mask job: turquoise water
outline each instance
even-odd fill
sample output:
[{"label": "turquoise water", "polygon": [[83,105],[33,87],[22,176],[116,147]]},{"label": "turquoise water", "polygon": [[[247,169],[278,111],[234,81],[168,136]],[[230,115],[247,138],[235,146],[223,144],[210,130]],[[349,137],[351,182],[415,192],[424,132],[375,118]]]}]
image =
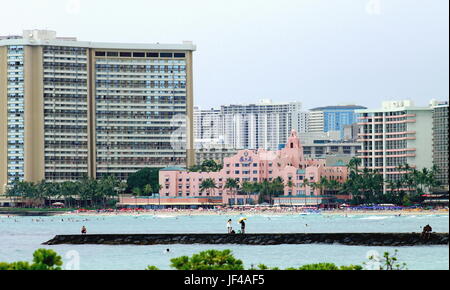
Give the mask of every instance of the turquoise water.
[{"label": "turquoise water", "polygon": [[[186,255],[209,249],[231,249],[237,258],[242,259],[247,267],[263,263],[270,266],[283,268],[318,262],[333,262],[339,265],[360,264],[367,261],[367,253],[374,250],[381,254],[385,251],[394,252],[395,248],[389,247],[375,247],[332,245],[286,245],[264,246],[226,245],[188,245],[126,246],[76,245],[41,246],[41,243],[47,241],[57,234],[78,234],[84,224],[90,233],[212,233],[226,232],[226,222],[230,217],[235,222],[240,217],[223,215],[213,216],[183,216],[177,217],[155,216],[87,216],[21,217],[0,217],[0,261],[30,260],[34,250],[40,247],[53,249],[63,256],[66,265],[84,270],[91,269],[99,270],[106,269],[144,269],[148,265],[154,265],[162,269],[170,269],[170,258]],[[347,216],[309,215],[282,216],[264,215],[254,216],[248,215],[247,233],[294,232],[420,232],[423,225],[430,224],[436,232],[449,232],[449,215],[386,216],[352,215]],[[409,269],[449,269],[449,246],[427,246],[425,247],[396,247],[399,251],[398,257],[401,262],[407,263]],[[164,251],[170,247],[170,254]]]}]

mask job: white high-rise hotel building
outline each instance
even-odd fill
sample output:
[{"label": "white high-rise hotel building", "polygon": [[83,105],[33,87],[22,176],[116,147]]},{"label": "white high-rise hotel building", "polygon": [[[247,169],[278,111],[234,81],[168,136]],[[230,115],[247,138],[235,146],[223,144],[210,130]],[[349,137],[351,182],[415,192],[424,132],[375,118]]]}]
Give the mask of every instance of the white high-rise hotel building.
[{"label": "white high-rise hotel building", "polygon": [[198,108],[194,109],[194,132],[196,148],[220,146],[222,145],[232,148],[244,148],[255,149],[262,148],[270,150],[277,150],[280,144],[283,144],[293,129],[301,133],[308,131],[308,113],[302,111],[302,102],[278,103],[273,103],[269,100],[262,100],[258,103],[254,104],[230,105],[223,105],[220,109],[202,110]]},{"label": "white high-rise hotel building", "polygon": [[381,109],[377,109],[357,110],[360,128],[361,128],[358,141],[362,143],[362,148],[359,152],[359,156],[362,160],[362,166],[380,172],[386,180],[397,180],[405,171],[399,170],[399,166],[408,165],[419,170],[423,168],[431,168],[433,164],[432,144],[433,136],[432,123],[433,125],[432,115],[433,111],[432,106],[428,107],[417,107],[410,101],[391,101],[383,102]]}]

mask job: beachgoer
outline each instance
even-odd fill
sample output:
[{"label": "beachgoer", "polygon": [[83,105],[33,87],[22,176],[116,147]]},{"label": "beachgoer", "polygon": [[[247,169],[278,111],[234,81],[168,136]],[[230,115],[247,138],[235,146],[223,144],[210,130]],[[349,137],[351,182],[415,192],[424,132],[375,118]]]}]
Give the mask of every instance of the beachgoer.
[{"label": "beachgoer", "polygon": [[246,227],[244,220],[242,220],[240,221],[241,227],[241,233],[244,234],[245,234],[245,225]]},{"label": "beachgoer", "polygon": [[85,226],[83,226],[81,230],[81,232],[83,235],[87,234],[87,230]]},{"label": "beachgoer", "polygon": [[429,238],[430,240],[432,229],[432,227],[428,224],[423,228],[422,237],[423,238],[428,240]]},{"label": "beachgoer", "polygon": [[227,226],[228,233],[230,234],[232,230],[232,221],[233,220],[229,219],[226,226]]}]

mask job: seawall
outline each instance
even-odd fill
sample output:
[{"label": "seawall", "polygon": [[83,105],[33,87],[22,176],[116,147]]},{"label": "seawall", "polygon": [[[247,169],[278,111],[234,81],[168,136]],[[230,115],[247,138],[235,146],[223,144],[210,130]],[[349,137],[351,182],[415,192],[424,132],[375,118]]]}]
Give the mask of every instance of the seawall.
[{"label": "seawall", "polygon": [[110,234],[88,235],[58,235],[43,244],[48,245],[73,244],[78,245],[85,244],[108,245],[158,245],[181,244],[232,244],[255,245],[305,244],[335,244],[350,245],[373,246],[411,246],[434,245],[448,245],[449,233],[433,233],[429,240],[423,239],[420,233],[261,233],[259,234],[155,234]]}]

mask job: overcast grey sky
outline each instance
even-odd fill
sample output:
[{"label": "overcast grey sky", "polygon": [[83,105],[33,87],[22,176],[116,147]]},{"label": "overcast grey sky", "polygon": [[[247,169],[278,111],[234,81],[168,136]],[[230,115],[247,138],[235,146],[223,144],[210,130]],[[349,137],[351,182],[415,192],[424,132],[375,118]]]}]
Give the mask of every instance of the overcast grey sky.
[{"label": "overcast grey sky", "polygon": [[410,98],[420,105],[426,105],[430,98],[449,99],[449,0],[163,0],[16,0],[7,2],[7,9],[0,10],[0,35],[19,34],[24,29],[47,29],[56,30],[59,36],[76,36],[79,40],[113,42],[142,42],[179,43],[184,40],[192,40],[197,46],[194,62],[194,82],[195,104],[204,108],[229,103],[249,103],[264,98],[269,98],[275,101],[303,101],[305,108],[326,105],[354,103],[378,108],[382,100]]}]

